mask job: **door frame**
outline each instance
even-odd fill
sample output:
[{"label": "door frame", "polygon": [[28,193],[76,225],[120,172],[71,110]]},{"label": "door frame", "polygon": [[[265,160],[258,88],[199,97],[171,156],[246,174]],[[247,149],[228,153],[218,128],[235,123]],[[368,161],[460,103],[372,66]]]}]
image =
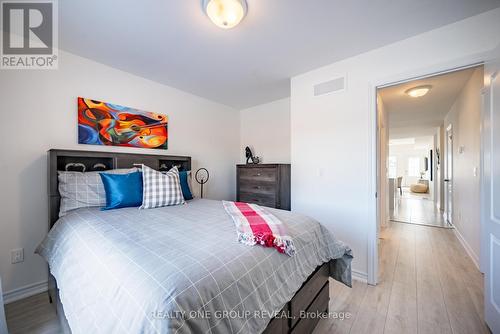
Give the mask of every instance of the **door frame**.
[{"label": "door frame", "polygon": [[[445,142],[445,150],[444,154],[445,162],[444,166],[445,168],[445,179],[449,179],[445,188],[445,207],[444,218],[449,224],[453,226],[453,211],[454,207],[453,202],[453,193],[454,189],[453,184],[453,171],[454,173],[453,158],[454,155],[453,150],[453,125],[450,123],[445,130],[446,141]],[[449,189],[449,185],[451,181],[452,191],[450,195]],[[451,175],[449,175],[449,169],[451,165]],[[451,208],[449,206],[451,200]],[[451,145],[449,143],[451,139]]]},{"label": "door frame", "polygon": [[[378,227],[380,224],[380,198],[376,195],[380,193],[378,175],[378,165],[380,154],[378,145],[379,139],[379,125],[377,105],[377,92],[379,89],[404,83],[457,71],[482,65],[489,58],[490,52],[487,52],[444,63],[440,63],[426,68],[414,69],[407,72],[385,78],[382,78],[369,83],[371,128],[370,126],[371,149],[368,157],[371,162],[371,193],[374,194],[371,209],[373,220],[368,233],[368,262],[367,283],[375,286],[378,282],[378,264],[379,260],[378,251]],[[482,184],[482,173],[480,176],[480,184]],[[481,155],[483,150],[481,146]]]}]

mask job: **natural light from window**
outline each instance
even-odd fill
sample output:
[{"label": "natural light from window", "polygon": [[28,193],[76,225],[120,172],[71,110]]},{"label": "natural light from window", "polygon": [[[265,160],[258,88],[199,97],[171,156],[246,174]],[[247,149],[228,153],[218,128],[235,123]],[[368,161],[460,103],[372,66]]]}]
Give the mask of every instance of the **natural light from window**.
[{"label": "natural light from window", "polygon": [[412,177],[419,177],[420,175],[420,158],[418,157],[410,157],[408,160],[408,175]]},{"label": "natural light from window", "polygon": [[397,176],[397,157],[395,156],[389,156],[388,161],[388,177],[391,178],[396,178]]}]

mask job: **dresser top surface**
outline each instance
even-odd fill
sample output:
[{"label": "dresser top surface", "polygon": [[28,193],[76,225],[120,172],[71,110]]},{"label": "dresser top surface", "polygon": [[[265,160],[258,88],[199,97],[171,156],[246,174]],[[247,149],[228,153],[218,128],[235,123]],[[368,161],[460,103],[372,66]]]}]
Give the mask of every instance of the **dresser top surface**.
[{"label": "dresser top surface", "polygon": [[268,168],[280,166],[290,166],[290,164],[287,164],[275,163],[273,164],[237,164],[237,167],[252,168]]}]

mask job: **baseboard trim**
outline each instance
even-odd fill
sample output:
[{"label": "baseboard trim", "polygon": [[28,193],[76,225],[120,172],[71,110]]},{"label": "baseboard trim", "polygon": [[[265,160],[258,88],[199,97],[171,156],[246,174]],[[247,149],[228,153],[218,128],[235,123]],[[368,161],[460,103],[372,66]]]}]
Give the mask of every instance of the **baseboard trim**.
[{"label": "baseboard trim", "polygon": [[48,291],[48,281],[44,281],[31,284],[3,293],[4,304],[12,303],[12,302],[32,296],[43,292]]},{"label": "baseboard trim", "polygon": [[368,284],[368,277],[367,273],[361,272],[356,270],[352,270],[352,279],[355,280]]},{"label": "baseboard trim", "polygon": [[454,229],[455,235],[456,237],[464,248],[466,252],[479,271],[481,272],[479,264],[479,258],[475,253],[458,229],[457,230],[456,225]]}]

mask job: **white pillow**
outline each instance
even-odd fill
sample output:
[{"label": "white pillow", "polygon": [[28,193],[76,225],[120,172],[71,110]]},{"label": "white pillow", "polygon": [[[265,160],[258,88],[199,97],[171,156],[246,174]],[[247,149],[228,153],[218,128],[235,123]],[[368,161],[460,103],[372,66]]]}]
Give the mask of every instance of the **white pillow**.
[{"label": "white pillow", "polygon": [[118,169],[99,171],[84,172],[64,171],[58,171],[58,179],[59,183],[58,187],[61,198],[60,204],[59,217],[64,216],[67,212],[78,208],[87,207],[101,207],[106,205],[106,196],[103,184],[99,173],[120,174],[125,174],[137,171],[137,168],[131,168],[129,169]]}]

